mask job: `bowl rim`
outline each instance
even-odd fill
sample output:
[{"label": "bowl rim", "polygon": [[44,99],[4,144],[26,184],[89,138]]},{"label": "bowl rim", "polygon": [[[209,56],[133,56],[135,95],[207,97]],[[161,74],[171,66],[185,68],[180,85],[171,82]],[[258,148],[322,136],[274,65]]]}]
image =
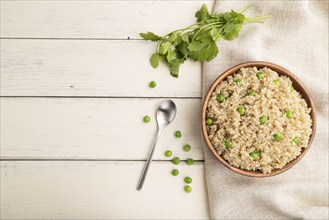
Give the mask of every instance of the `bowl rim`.
[{"label": "bowl rim", "polygon": [[[202,107],[202,115],[201,120],[202,131],[203,137],[208,147],[212,153],[224,166],[237,173],[245,176],[252,177],[261,178],[273,176],[280,174],[286,171],[292,167],[300,161],[304,156],[307,152],[311,146],[315,136],[316,130],[316,111],[314,103],[310,95],[305,86],[299,78],[291,72],[285,68],[276,64],[270,62],[262,61],[249,61],[234,66],[228,69],[218,76],[216,80],[212,84],[208,90],[203,100]],[[258,171],[251,171],[238,168],[231,165],[223,158],[219,155],[217,151],[211,143],[209,139],[208,134],[206,128],[206,115],[207,105],[212,94],[215,89],[221,81],[225,80],[228,76],[238,72],[243,66],[244,68],[251,67],[255,67],[259,68],[267,67],[277,72],[278,74],[288,76],[293,82],[293,84],[297,84],[298,90],[302,97],[307,103],[308,107],[311,108],[310,114],[312,121],[312,133],[307,148],[303,148],[298,156],[283,167],[283,168],[274,170],[270,173],[263,174],[262,172]],[[296,88],[296,85],[293,87]]]}]

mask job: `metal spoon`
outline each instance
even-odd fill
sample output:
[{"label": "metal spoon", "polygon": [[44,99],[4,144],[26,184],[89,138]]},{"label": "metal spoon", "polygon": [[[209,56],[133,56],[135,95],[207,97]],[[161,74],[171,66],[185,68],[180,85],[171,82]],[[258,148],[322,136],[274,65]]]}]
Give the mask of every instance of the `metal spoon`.
[{"label": "metal spoon", "polygon": [[176,111],[176,106],[174,102],[170,100],[165,100],[167,101],[162,102],[159,107],[156,114],[157,124],[157,135],[155,139],[154,143],[149,153],[146,164],[145,164],[141,175],[137,186],[137,190],[141,190],[145,181],[148,170],[151,162],[155,147],[160,136],[164,128],[168,126],[174,119],[176,115],[177,109]]}]

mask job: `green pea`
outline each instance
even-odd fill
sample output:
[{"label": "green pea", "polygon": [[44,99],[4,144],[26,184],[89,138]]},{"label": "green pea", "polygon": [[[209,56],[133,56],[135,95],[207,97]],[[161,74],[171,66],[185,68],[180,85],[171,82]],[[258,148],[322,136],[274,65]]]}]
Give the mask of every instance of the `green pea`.
[{"label": "green pea", "polygon": [[243,86],[243,81],[242,80],[238,78],[238,79],[235,80],[236,85],[241,86]]},{"label": "green pea", "polygon": [[165,152],[165,156],[167,157],[171,157],[172,155],[172,151],[168,150],[166,151]]},{"label": "green pea", "polygon": [[192,192],[192,187],[188,185],[187,184],[184,188],[185,192],[190,193]]},{"label": "green pea", "polygon": [[188,166],[189,165],[193,165],[194,164],[194,160],[192,158],[188,158],[186,162]]},{"label": "green pea", "polygon": [[283,134],[279,132],[275,134],[274,135],[274,139],[277,141],[281,141],[283,138]]},{"label": "green pea", "polygon": [[232,149],[233,145],[233,142],[229,139],[227,139],[224,144],[225,144],[226,149],[228,149],[228,150]]},{"label": "green pea", "polygon": [[290,119],[293,117],[293,113],[291,111],[287,110],[286,112],[286,116],[289,120]]},{"label": "green pea", "polygon": [[180,131],[176,131],[175,134],[176,139],[177,138],[181,138],[182,137],[182,133]]},{"label": "green pea", "polygon": [[300,138],[296,136],[296,137],[293,138],[293,142],[297,144],[299,143],[300,139]]},{"label": "green pea", "polygon": [[180,158],[178,157],[176,157],[172,159],[172,162],[177,165],[180,163]]},{"label": "green pea", "polygon": [[149,85],[151,88],[155,88],[157,84],[156,83],[155,81],[151,81],[149,84]]},{"label": "green pea", "polygon": [[254,151],[249,154],[253,159],[258,159],[259,157],[259,155],[260,153],[256,151]]},{"label": "green pea", "polygon": [[187,144],[187,145],[184,146],[183,149],[185,152],[189,152],[191,150],[191,146]]},{"label": "green pea", "polygon": [[149,123],[151,119],[149,116],[145,116],[143,119],[143,120],[145,123]]},{"label": "green pea", "polygon": [[265,75],[262,71],[259,71],[256,75],[258,79],[264,79]]},{"label": "green pea", "polygon": [[247,94],[249,96],[255,96],[255,94],[256,94],[254,90],[252,90],[252,89],[248,91]]},{"label": "green pea", "polygon": [[213,121],[210,117],[208,120],[207,118],[206,124],[208,125],[212,125],[213,123]]},{"label": "green pea", "polygon": [[221,94],[218,95],[217,99],[219,102],[223,102],[225,99],[225,95],[221,93]]},{"label": "green pea", "polygon": [[290,92],[294,92],[295,90],[293,86],[290,86]]},{"label": "green pea", "polygon": [[243,116],[245,113],[245,107],[243,106],[238,106],[236,110],[238,111],[241,116]]},{"label": "green pea", "polygon": [[178,176],[179,175],[179,171],[177,169],[173,169],[171,173],[172,173],[173,176]]},{"label": "green pea", "polygon": [[184,180],[184,182],[188,184],[192,183],[192,178],[190,177],[185,177]]},{"label": "green pea", "polygon": [[264,115],[259,118],[260,124],[264,124],[267,123],[268,118],[269,117]]},{"label": "green pea", "polygon": [[273,83],[278,87],[282,86],[281,85],[281,81],[279,80],[274,80]]}]

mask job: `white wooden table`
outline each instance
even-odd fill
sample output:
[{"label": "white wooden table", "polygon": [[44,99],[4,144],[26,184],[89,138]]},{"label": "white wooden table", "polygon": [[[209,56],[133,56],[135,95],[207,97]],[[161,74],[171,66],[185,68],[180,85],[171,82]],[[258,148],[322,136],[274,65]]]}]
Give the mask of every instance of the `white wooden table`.
[{"label": "white wooden table", "polygon": [[[182,66],[179,80],[171,77],[164,64],[155,70],[151,67],[148,60],[155,47],[155,43],[140,41],[139,32],[151,31],[163,35],[169,31],[195,23],[194,13],[201,7],[202,1],[17,1],[1,0],[1,219],[205,219],[209,218],[207,193],[205,183],[203,154],[200,141],[201,67],[199,63],[188,62]],[[155,112],[159,103],[169,97],[177,104],[178,114],[174,122],[163,133],[142,193],[136,190],[136,185],[156,131]],[[184,162],[179,165],[180,176],[174,177],[170,173],[175,166],[163,154],[168,148],[182,159],[193,158],[198,162],[193,166],[187,166]],[[193,178],[193,193],[185,194],[183,178],[186,174]],[[148,125],[142,122],[143,115],[152,115],[152,121]],[[191,144],[192,151],[187,153],[182,150],[183,144]],[[180,140],[173,136],[176,130],[182,130],[183,136]],[[154,79],[158,85],[155,89],[150,89],[147,84]],[[207,1],[208,7],[212,7],[213,1]]]}]

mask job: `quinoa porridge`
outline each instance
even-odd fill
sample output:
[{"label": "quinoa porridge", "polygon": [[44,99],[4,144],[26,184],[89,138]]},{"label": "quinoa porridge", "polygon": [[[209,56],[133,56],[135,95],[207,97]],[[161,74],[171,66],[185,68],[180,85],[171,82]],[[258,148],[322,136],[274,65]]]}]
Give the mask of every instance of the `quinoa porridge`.
[{"label": "quinoa porridge", "polygon": [[307,147],[312,131],[312,122],[310,114],[311,109],[307,107],[307,103],[293,87],[290,79],[286,76],[280,75],[276,72],[268,68],[257,69],[255,66],[250,68],[241,68],[239,72],[229,76],[217,86],[209,100],[206,113],[207,119],[207,132],[211,143],[222,157],[235,167],[247,170],[258,170],[264,173],[269,173],[275,169],[280,169],[299,155],[302,149]]}]

